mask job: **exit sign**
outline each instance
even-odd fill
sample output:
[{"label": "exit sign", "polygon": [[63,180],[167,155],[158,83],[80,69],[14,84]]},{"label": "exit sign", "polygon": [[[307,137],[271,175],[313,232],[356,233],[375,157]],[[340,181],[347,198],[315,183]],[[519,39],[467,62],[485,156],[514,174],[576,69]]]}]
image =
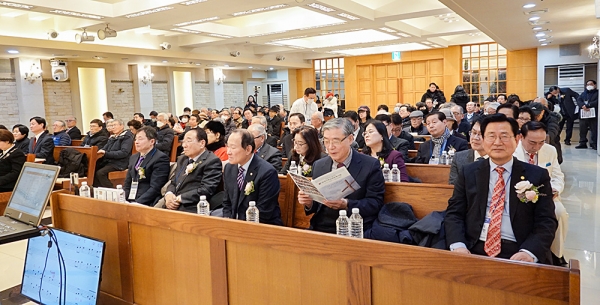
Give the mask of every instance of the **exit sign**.
[{"label": "exit sign", "polygon": [[392,52],[392,60],[396,61],[401,60],[401,56],[400,51],[394,51],[396,52]]}]

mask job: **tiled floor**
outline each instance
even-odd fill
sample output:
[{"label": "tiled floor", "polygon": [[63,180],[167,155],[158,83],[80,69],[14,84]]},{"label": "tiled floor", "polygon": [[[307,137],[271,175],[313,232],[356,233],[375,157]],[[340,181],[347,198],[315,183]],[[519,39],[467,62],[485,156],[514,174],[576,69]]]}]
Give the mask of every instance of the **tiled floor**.
[{"label": "tiled floor", "polygon": [[[600,158],[592,149],[582,150],[575,150],[574,146],[564,147],[564,162],[561,167],[565,174],[566,186],[562,196],[563,203],[570,215],[565,257],[579,260],[581,271],[581,304],[586,305],[600,304],[600,191],[598,186],[600,182]],[[26,245],[25,241],[0,246],[0,291],[13,286],[20,284]]]}]

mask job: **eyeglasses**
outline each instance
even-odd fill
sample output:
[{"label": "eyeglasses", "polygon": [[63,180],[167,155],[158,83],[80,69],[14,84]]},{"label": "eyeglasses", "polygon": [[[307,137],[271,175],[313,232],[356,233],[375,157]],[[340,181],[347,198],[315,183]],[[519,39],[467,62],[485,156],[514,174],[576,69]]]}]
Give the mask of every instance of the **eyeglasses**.
[{"label": "eyeglasses", "polygon": [[482,138],[483,135],[481,134],[483,133],[471,131],[470,130],[469,135],[472,138]]},{"label": "eyeglasses", "polygon": [[532,120],[529,118],[521,118],[520,116],[517,120],[525,122],[528,122]]},{"label": "eyeglasses", "polygon": [[329,147],[330,145],[335,146],[337,146],[341,144],[344,140],[348,138],[349,134],[342,139],[335,139],[331,140],[325,139],[324,138],[323,143],[325,147]]},{"label": "eyeglasses", "polygon": [[257,139],[263,137],[263,135],[258,135],[260,136],[255,136],[254,139]]},{"label": "eyeglasses", "polygon": [[397,128],[393,128],[392,131],[395,132],[401,132],[402,131],[402,127],[395,127]]},{"label": "eyeglasses", "polygon": [[504,134],[506,135],[499,135],[501,136],[493,135],[488,135],[484,137],[484,141],[490,143],[495,143],[498,138],[500,138],[501,142],[506,143],[507,143],[515,136],[511,136]]},{"label": "eyeglasses", "polygon": [[293,144],[298,146],[300,147],[305,145],[308,143],[304,142],[297,141],[294,139],[292,139]]},{"label": "eyeglasses", "polygon": [[378,132],[375,130],[369,130],[367,131],[366,131],[362,133],[363,137],[367,137],[365,136],[370,135]]}]

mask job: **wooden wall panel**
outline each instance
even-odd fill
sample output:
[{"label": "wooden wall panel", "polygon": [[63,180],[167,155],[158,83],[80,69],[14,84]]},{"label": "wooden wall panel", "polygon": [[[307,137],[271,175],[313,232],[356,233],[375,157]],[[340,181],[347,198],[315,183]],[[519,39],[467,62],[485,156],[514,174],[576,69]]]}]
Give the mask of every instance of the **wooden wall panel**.
[{"label": "wooden wall panel", "polygon": [[227,242],[227,253],[230,300],[229,304],[234,305],[257,304],[271,304],[304,305],[320,304],[327,300],[326,304],[347,304],[347,267],[345,263],[316,256],[308,256],[261,247],[245,243]]},{"label": "wooden wall panel", "polygon": [[[294,101],[298,98],[303,96],[305,89],[309,87],[315,88],[315,82],[316,82],[315,78],[314,69],[310,68],[305,69],[296,69],[296,89],[295,96],[289,97],[290,103]],[[290,94],[294,94],[291,91]]]},{"label": "wooden wall panel", "polygon": [[537,49],[526,49],[524,50],[511,51],[507,52],[507,94],[516,94],[520,96],[521,100],[525,100],[534,99],[537,95]]}]

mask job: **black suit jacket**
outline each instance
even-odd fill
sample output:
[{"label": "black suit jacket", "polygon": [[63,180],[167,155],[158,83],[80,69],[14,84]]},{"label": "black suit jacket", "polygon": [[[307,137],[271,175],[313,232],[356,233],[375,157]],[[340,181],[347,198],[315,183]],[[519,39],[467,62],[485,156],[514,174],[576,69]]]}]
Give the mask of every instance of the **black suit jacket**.
[{"label": "black suit jacket", "polygon": [[208,201],[216,192],[222,178],[222,162],[215,154],[207,150],[199,156],[196,162],[196,168],[189,174],[185,175],[185,169],[188,165],[189,157],[183,155],[178,157],[177,162],[177,166],[167,188],[167,192],[171,192],[177,196],[181,196],[181,201],[178,210],[188,212],[196,213],[199,200],[201,195],[205,195]]},{"label": "black suit jacket", "polygon": [[[432,156],[433,142],[430,140],[426,141],[420,145],[415,162],[416,163],[428,164]],[[448,139],[445,147],[445,151],[447,151],[452,147],[457,151],[455,152],[466,150],[468,149],[468,144],[466,140],[457,137],[452,134]]]},{"label": "black suit jacket", "polygon": [[454,185],[458,177],[458,173],[460,168],[467,164],[474,163],[474,149],[468,149],[468,150],[457,152],[454,157],[451,164],[449,179],[449,184]]},{"label": "black suit jacket", "polygon": [[[360,208],[359,212],[363,219],[363,230],[370,229],[380,210],[383,205],[383,200],[385,188],[383,175],[380,168],[380,164],[378,160],[372,157],[357,152],[353,150],[350,164],[347,169],[351,175],[360,186],[358,190],[346,197],[348,204],[347,210],[349,215],[351,215],[352,208]],[[339,216],[339,211],[330,208],[314,200],[311,209],[306,211],[306,215],[315,214],[311,219],[311,229],[324,232],[332,233],[336,233],[336,221]],[[313,168],[313,180],[332,171],[333,161],[330,156],[315,161]]]},{"label": "black suit jacket", "polygon": [[128,168],[129,158],[131,155],[133,143],[133,134],[128,131],[124,131],[119,135],[115,137],[110,137],[105,145],[101,149],[106,152],[102,159],[100,163],[101,166],[96,168],[99,169],[109,163],[113,165],[118,169],[121,170]]},{"label": "black suit jacket", "polygon": [[74,126],[74,127],[68,130],[67,133],[72,140],[81,140],[82,134],[80,130],[77,126]]},{"label": "black suit jacket", "polygon": [[268,134],[278,137],[280,136],[281,128],[281,123],[283,120],[278,116],[280,115],[276,115],[274,118],[269,120],[268,125]]},{"label": "black suit jacket", "polygon": [[401,138],[407,140],[409,143],[409,150],[415,150],[416,148],[414,142],[414,137],[409,133],[404,130],[402,130],[398,138]]},{"label": "black suit jacket", "polygon": [[164,127],[163,125],[163,128],[159,129],[158,132],[156,144],[156,148],[157,148],[162,152],[169,157],[170,157],[171,149],[173,144],[175,133],[173,129],[169,127]]},{"label": "black suit jacket", "polygon": [[288,134],[283,137],[281,141],[282,151],[285,157],[289,159],[291,156],[291,151],[293,148],[293,136],[292,134]]},{"label": "black suit jacket", "polygon": [[277,172],[280,172],[282,168],[282,154],[278,149],[264,143],[257,154],[257,155],[264,160],[270,163],[275,168]]},{"label": "black suit jacket", "polygon": [[15,146],[11,149],[7,151],[5,156],[0,157],[0,192],[12,192],[17,180],[19,176],[24,163],[26,162],[26,156],[20,149]]},{"label": "black suit jacket", "polygon": [[[560,105],[561,110],[560,113],[564,116],[566,115],[573,119],[578,119],[578,113],[575,113],[577,102],[578,97],[579,99],[579,94],[575,92],[569,88],[559,88],[559,97],[552,96],[549,100],[552,104],[556,105],[556,104]],[[545,95],[548,96],[549,92]]]},{"label": "black suit jacket", "polygon": [[408,152],[410,145],[408,141],[404,139],[400,138],[398,138],[392,135],[390,139],[391,144],[393,149],[399,151],[402,155],[405,162],[409,160],[408,156]]},{"label": "black suit jacket", "polygon": [[30,139],[25,137],[22,140],[14,142],[15,146],[21,150],[24,154],[28,154],[29,153]]},{"label": "black suit jacket", "polygon": [[33,147],[35,136],[30,139],[29,149],[29,153],[36,155],[36,158],[44,158],[45,160],[44,164],[54,164],[53,153],[55,147],[52,135],[46,130],[40,136],[34,148]]},{"label": "black suit jacket", "polygon": [[355,139],[355,141],[358,145],[358,147],[362,149],[365,145],[365,141],[363,136],[364,130],[364,128],[362,127],[360,127],[358,134]]},{"label": "black suit jacket", "polygon": [[[242,190],[239,190],[237,183],[238,169],[238,164],[227,164],[224,169],[225,193],[223,201],[223,217],[228,218],[246,220],[246,212],[250,201],[255,201],[259,212],[260,223],[264,223],[278,225],[283,225],[278,199],[280,188],[278,174],[271,164],[254,155],[245,176],[245,179]],[[255,190],[246,196],[244,190],[251,181]]]},{"label": "black suit jacket", "polygon": [[169,158],[159,150],[155,148],[153,152],[151,150],[139,166],[145,170],[145,178],[141,179],[138,170],[134,169],[140,157],[140,153],[139,152],[133,155],[129,158],[129,164],[126,178],[123,187],[126,196],[126,200],[129,200],[129,195],[133,181],[138,181],[138,187],[135,200],[131,200],[145,205],[152,206],[161,198],[161,188],[167,183],[170,169]]},{"label": "black suit jacket", "polygon": [[91,147],[92,146],[96,146],[100,149],[102,149],[106,144],[108,140],[108,138],[106,134],[102,132],[99,132],[94,134],[88,133],[83,140],[81,146],[87,146]]},{"label": "black suit jacket", "polygon": [[[513,164],[510,182],[509,207],[511,225],[519,248],[528,250],[536,256],[540,263],[551,263],[550,250],[558,223],[554,212],[555,208],[552,198],[552,191],[548,171],[543,168],[525,163],[513,158]],[[490,169],[490,160],[482,160],[464,166],[460,171],[455,185],[453,195],[449,200],[445,218],[446,241],[448,246],[457,242],[463,242],[470,250],[479,239],[484,222],[489,189]],[[545,185],[539,191],[546,196],[540,196],[536,203],[529,202],[523,203],[518,199],[515,189],[515,185],[522,180],[527,180],[535,186]]]}]

